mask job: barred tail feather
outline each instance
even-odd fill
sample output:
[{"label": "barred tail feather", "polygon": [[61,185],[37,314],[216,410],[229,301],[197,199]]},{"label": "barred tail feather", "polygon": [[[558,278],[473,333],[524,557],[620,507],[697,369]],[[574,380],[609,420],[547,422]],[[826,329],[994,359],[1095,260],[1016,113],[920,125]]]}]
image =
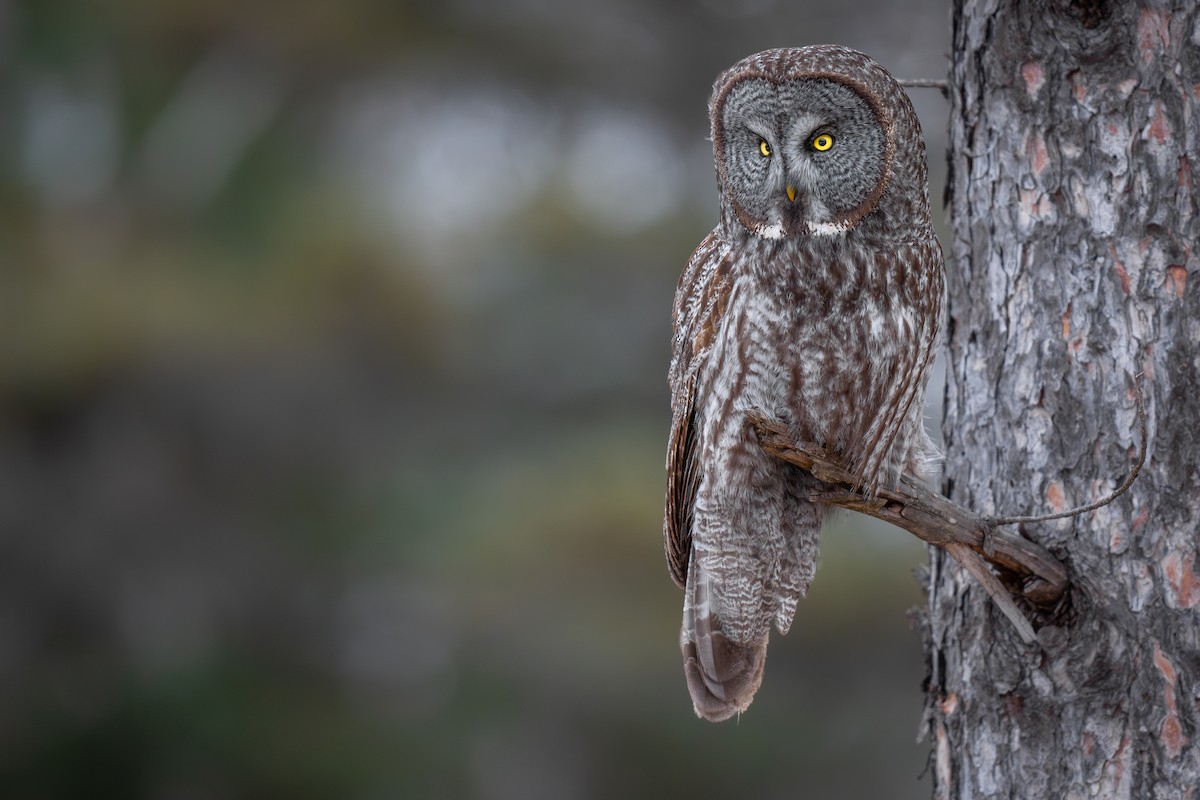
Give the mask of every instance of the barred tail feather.
[{"label": "barred tail feather", "polygon": [[697,716],[715,722],[724,720],[747,709],[761,683],[765,663],[768,634],[747,645],[739,644],[726,636],[712,607],[709,575],[698,565],[698,558],[692,557],[688,571],[681,640],[685,677]]}]

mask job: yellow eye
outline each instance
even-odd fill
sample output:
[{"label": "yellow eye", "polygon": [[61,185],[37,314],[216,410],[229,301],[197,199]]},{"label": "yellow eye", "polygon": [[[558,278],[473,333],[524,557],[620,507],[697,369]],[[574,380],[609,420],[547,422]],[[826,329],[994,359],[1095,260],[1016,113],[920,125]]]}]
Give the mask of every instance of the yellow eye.
[{"label": "yellow eye", "polygon": [[769,157],[771,154],[771,150],[765,138],[760,140],[759,149],[760,153],[765,157]]},{"label": "yellow eye", "polygon": [[830,149],[833,144],[833,138],[828,134],[821,134],[812,139],[812,145],[815,150],[824,152]]}]

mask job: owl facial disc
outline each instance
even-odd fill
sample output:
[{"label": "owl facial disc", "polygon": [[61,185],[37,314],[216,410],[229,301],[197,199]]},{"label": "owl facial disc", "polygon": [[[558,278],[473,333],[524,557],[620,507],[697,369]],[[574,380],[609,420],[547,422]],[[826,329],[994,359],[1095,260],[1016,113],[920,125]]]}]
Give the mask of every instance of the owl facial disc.
[{"label": "owl facial disc", "polygon": [[765,238],[844,234],[874,209],[886,187],[893,148],[890,142],[890,118],[860,84],[844,76],[816,72],[773,75],[752,71],[719,84],[712,104],[714,153],[717,163],[718,179],[729,213],[747,230]]}]

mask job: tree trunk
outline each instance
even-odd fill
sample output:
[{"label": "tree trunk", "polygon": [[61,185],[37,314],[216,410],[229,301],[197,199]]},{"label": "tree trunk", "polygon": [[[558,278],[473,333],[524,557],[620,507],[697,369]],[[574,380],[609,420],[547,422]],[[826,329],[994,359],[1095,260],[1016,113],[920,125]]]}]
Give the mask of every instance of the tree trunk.
[{"label": "tree trunk", "polygon": [[1026,647],[970,577],[941,551],[933,551],[928,587],[929,724],[936,798],[1200,798],[1200,581],[1197,561],[1200,494],[1200,226],[1191,163],[1200,156],[1200,24],[1195,3],[1140,3],[1111,0],[955,1],[950,126],[952,256],[948,285],[945,491],[952,499],[982,514],[1016,514],[1058,510],[1103,496],[1126,474],[1138,444],[1134,376],[1144,374],[1151,459],[1130,491],[1112,504],[1080,517],[1028,526],[1024,533],[1061,558],[1071,574],[1070,599],[1054,612],[1032,617],[1039,643]]}]

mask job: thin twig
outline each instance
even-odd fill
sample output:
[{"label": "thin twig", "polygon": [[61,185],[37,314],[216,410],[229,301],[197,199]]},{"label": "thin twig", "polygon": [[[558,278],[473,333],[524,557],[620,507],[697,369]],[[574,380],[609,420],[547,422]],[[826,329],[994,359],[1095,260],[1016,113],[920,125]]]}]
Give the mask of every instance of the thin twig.
[{"label": "thin twig", "polygon": [[929,79],[903,79],[898,81],[900,86],[906,88],[934,88],[939,90],[944,96],[948,96],[949,92],[949,84],[947,80]]},{"label": "thin twig", "polygon": [[984,521],[991,526],[1048,521],[1075,516],[1092,511],[1111,503],[1128,490],[1138,476],[1146,460],[1148,443],[1145,406],[1141,383],[1142,374],[1140,372],[1133,380],[1134,390],[1140,425],[1141,442],[1137,461],[1122,484],[1106,497],[1090,504],[1077,507],[1058,513],[1043,515],[996,517],[985,518]]}]

